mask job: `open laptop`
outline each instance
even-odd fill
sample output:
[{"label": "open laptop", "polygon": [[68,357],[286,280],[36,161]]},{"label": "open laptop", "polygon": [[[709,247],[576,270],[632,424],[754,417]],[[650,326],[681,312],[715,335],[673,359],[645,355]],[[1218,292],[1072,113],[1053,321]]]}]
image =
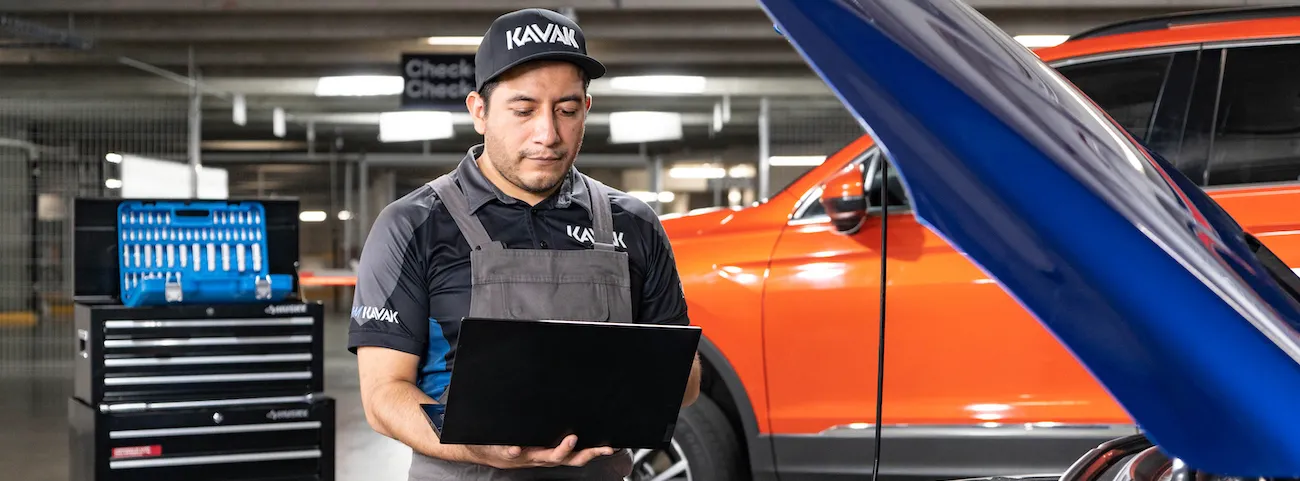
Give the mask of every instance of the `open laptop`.
[{"label": "open laptop", "polygon": [[598,446],[621,448],[663,448],[671,439],[701,334],[700,327],[571,321],[465,318],[460,326],[455,363],[444,405],[422,405],[442,443],[555,447],[569,434],[577,434],[577,449]]}]

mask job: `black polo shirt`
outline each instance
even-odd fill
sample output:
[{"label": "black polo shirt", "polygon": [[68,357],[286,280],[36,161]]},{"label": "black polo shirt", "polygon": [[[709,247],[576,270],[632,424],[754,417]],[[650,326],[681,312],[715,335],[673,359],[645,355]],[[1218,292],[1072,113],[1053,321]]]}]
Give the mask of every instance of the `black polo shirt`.
[{"label": "black polo shirt", "polygon": [[[470,246],[428,183],[386,206],[376,218],[361,254],[347,346],[354,354],[359,346],[381,346],[421,356],[418,383],[422,391],[436,399],[445,391],[455,359],[455,348],[460,319],[469,314],[471,291]],[[466,194],[472,214],[476,214],[493,240],[500,241],[511,249],[586,249],[592,235],[591,208],[582,175],[575,167],[557,192],[534,207],[506,195],[482,174],[475,160],[482,152],[482,144],[472,147],[456,170],[459,185]],[[606,186],[604,196],[611,205],[616,244],[628,254],[634,323],[688,324],[687,309],[670,244],[655,212],[644,201]]]}]

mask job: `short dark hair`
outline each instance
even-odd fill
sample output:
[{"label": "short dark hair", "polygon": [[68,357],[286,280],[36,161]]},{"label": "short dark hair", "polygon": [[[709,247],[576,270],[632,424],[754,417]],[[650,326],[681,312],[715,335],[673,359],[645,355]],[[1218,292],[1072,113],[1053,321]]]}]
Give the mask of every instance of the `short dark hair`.
[{"label": "short dark hair", "polygon": [[[493,92],[501,81],[499,77],[487,82],[477,91],[484,100],[485,108],[490,106],[490,98]],[[579,69],[579,74],[583,84],[583,91],[586,95],[591,80],[585,70]]]}]

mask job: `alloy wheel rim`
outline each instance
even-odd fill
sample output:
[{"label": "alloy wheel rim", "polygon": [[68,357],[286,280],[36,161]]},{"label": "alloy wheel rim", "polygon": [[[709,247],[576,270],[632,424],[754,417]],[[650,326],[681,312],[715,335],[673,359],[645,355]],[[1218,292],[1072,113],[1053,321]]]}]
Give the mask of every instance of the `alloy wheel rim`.
[{"label": "alloy wheel rim", "polygon": [[690,468],[689,461],[679,443],[675,438],[671,441],[668,449],[639,449],[633,451],[632,473],[624,481],[693,481]]}]

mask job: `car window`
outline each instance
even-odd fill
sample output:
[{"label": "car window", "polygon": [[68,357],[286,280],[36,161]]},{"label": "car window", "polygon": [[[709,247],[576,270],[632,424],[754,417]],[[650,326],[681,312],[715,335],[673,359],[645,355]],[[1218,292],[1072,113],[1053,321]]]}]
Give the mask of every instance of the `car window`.
[{"label": "car window", "polygon": [[1161,54],[1090,62],[1057,68],[1059,72],[1138,140],[1145,140],[1150,129],[1151,120],[1168,72],[1171,55]]},{"label": "car window", "polygon": [[1214,124],[1209,164],[1208,185],[1235,184],[1300,180],[1300,46],[1293,45],[1227,48],[1216,119]]}]

